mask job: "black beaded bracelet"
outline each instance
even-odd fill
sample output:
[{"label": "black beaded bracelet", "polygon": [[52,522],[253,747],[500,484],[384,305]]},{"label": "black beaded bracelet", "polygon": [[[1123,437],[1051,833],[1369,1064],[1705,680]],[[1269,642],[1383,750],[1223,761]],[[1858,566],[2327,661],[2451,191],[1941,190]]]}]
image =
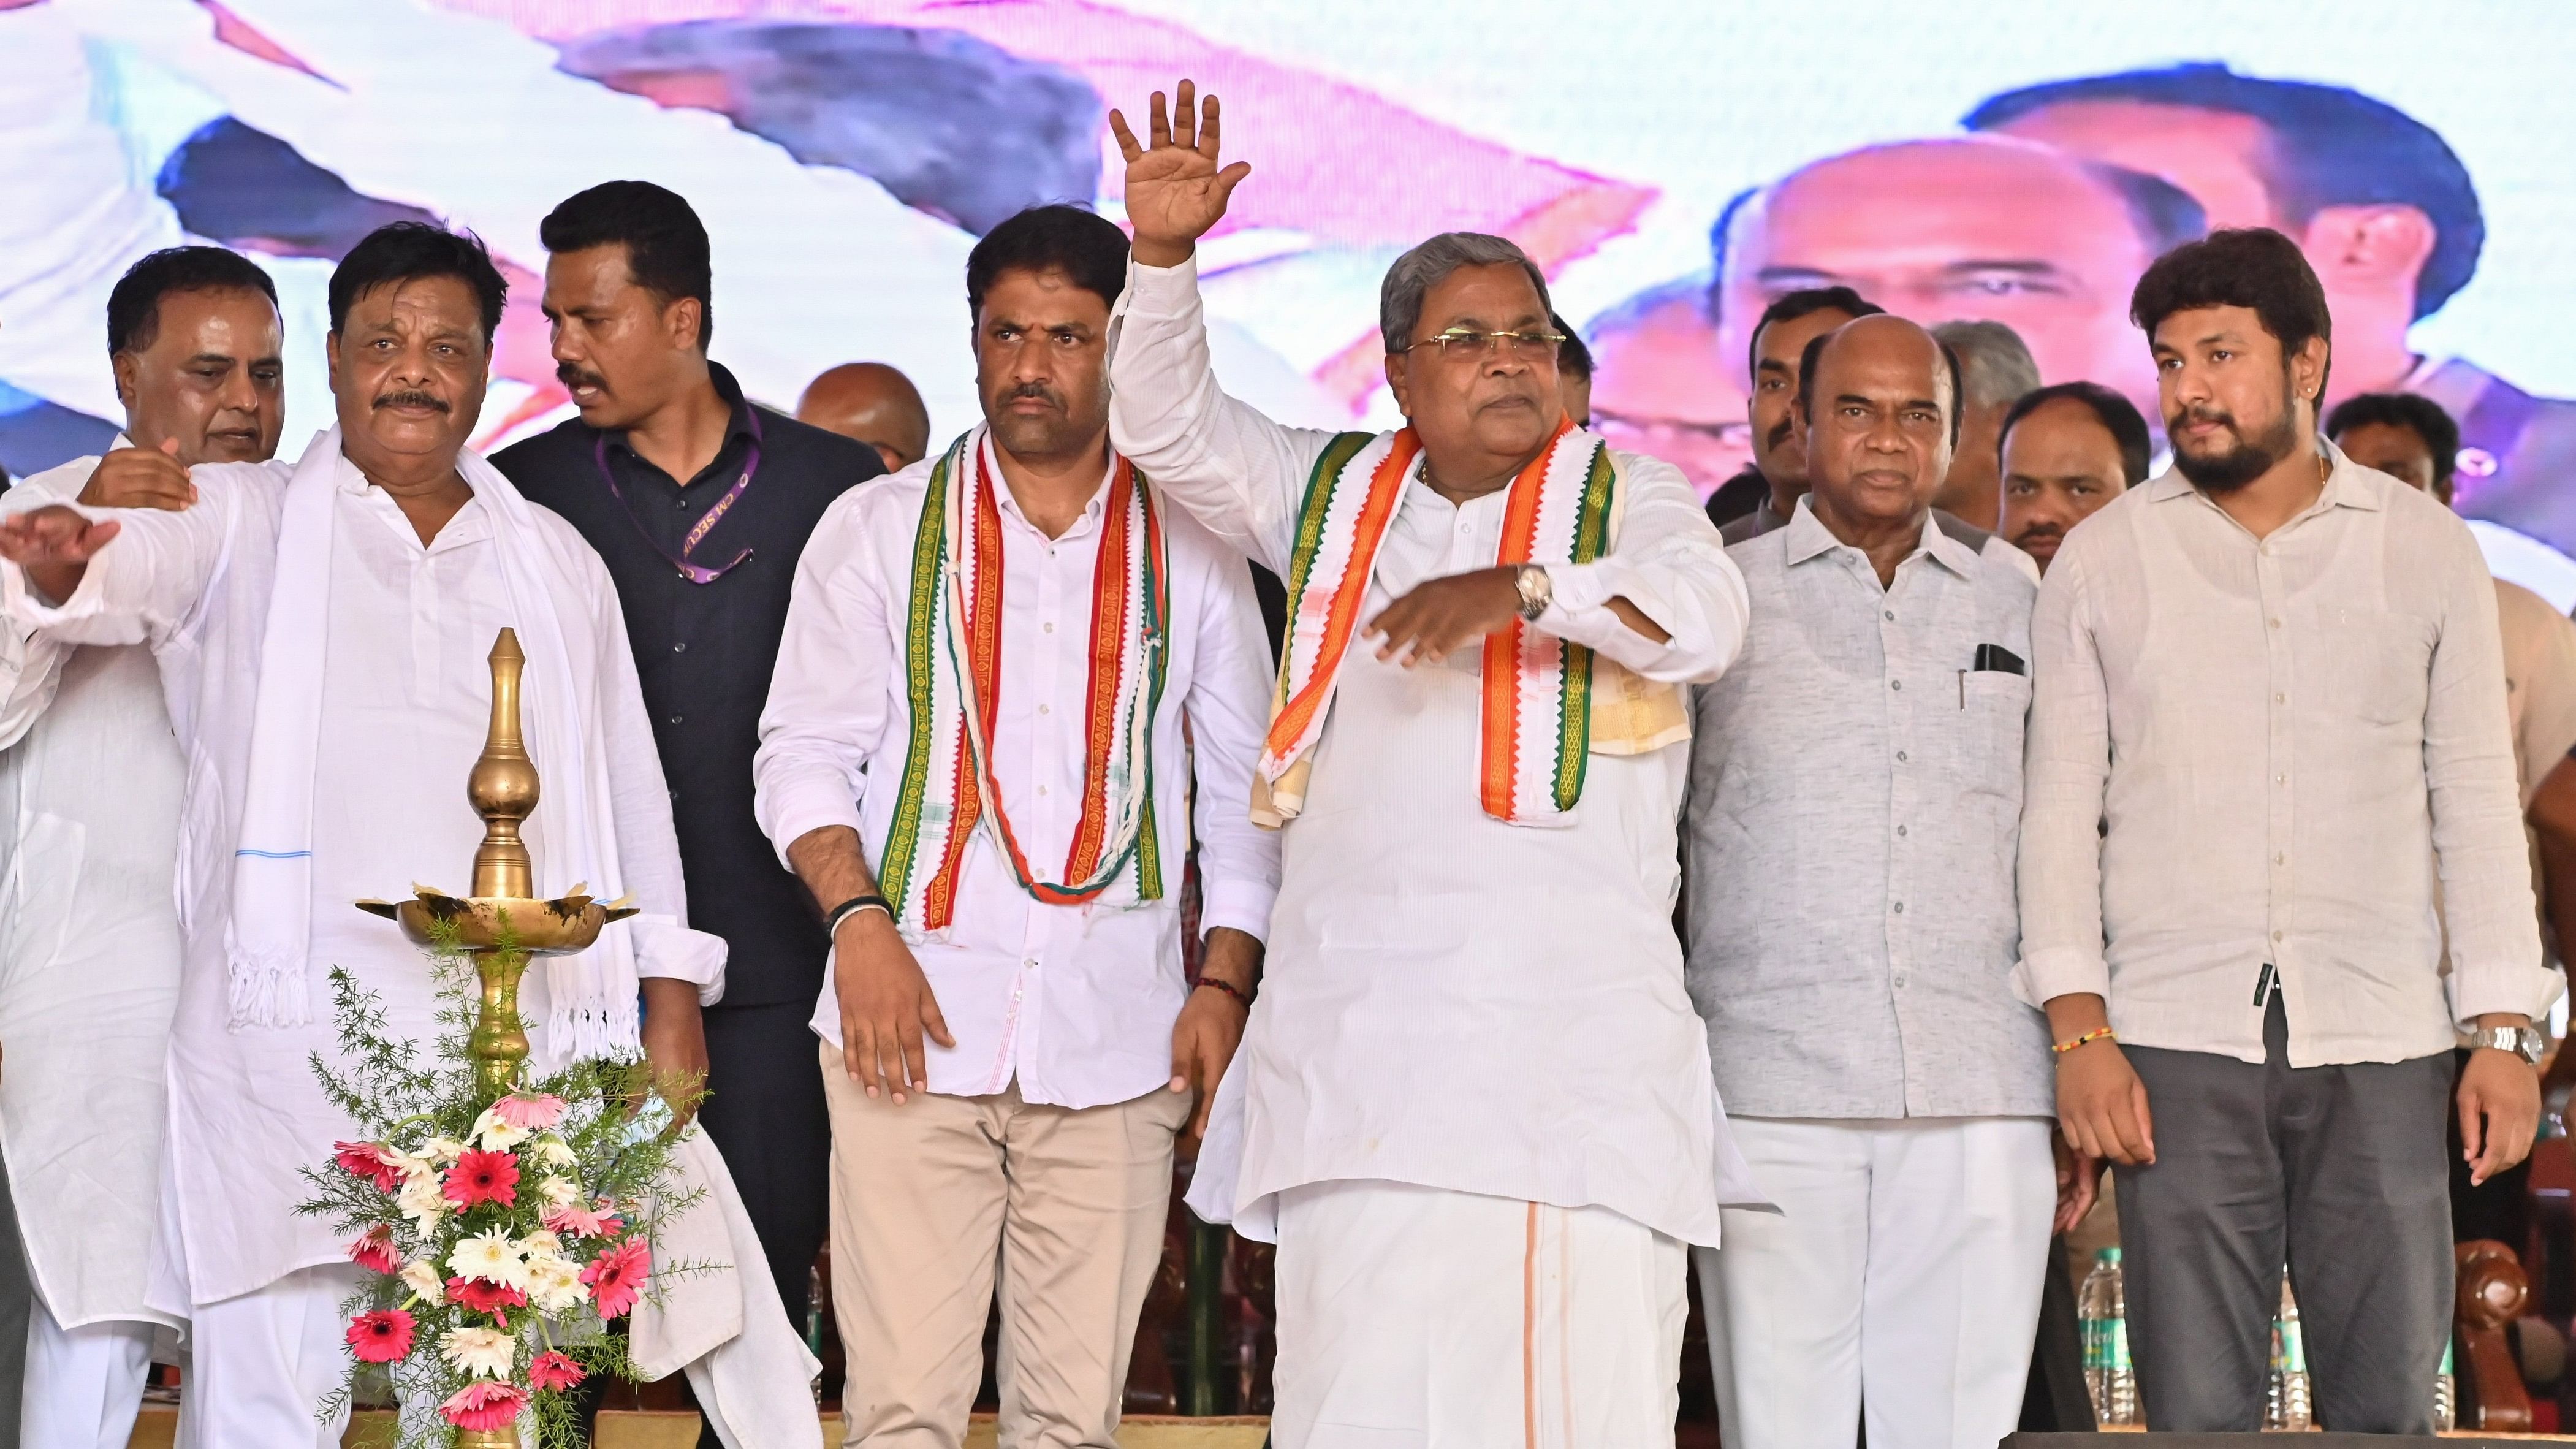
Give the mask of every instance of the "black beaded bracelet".
[{"label": "black beaded bracelet", "polygon": [[852,915],[865,910],[883,911],[891,921],[894,915],[892,905],[881,895],[865,894],[846,901],[829,913],[827,920],[827,939],[836,939],[839,926]]}]

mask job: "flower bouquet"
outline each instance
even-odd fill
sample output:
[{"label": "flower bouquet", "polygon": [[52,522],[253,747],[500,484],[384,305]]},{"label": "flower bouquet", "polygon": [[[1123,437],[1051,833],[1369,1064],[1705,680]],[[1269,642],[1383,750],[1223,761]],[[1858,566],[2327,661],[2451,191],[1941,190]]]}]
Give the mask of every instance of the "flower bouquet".
[{"label": "flower bouquet", "polygon": [[[338,1143],[331,1163],[304,1171],[317,1193],[298,1212],[330,1218],[349,1237],[348,1256],[372,1276],[347,1304],[350,1379],[320,1407],[326,1418],[353,1404],[365,1377],[382,1374],[401,1409],[395,1443],[402,1449],[519,1445],[518,1426],[533,1424],[536,1449],[577,1449],[586,1444],[575,1390],[595,1374],[635,1380],[625,1335],[609,1331],[650,1289],[657,1226],[704,1194],[673,1195],[669,1104],[650,1096],[643,1064],[593,1059],[495,1092],[473,1047],[472,971],[452,943],[433,950],[442,1005],[432,1059],[423,1064],[413,1041],[389,1031],[380,1002],[340,969],[331,974],[343,1066],[312,1058],[328,1097],[358,1125],[363,1139]],[[664,1275],[691,1269],[663,1263]]]}]

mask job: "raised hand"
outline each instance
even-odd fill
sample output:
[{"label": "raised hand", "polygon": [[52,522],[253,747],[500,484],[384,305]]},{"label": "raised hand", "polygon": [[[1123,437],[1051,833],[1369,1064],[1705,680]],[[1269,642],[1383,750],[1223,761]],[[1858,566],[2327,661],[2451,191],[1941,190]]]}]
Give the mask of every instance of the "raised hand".
[{"label": "raised hand", "polygon": [[1220,167],[1220,119],[1218,99],[1212,94],[1198,100],[1193,83],[1185,78],[1177,87],[1176,102],[1167,118],[1164,93],[1152,93],[1149,118],[1150,146],[1141,146],[1121,113],[1113,108],[1108,121],[1126,162],[1125,199],[1136,261],[1147,266],[1172,267],[1189,258],[1196,242],[1222,218],[1232,191],[1251,172],[1250,164],[1240,161]]}]

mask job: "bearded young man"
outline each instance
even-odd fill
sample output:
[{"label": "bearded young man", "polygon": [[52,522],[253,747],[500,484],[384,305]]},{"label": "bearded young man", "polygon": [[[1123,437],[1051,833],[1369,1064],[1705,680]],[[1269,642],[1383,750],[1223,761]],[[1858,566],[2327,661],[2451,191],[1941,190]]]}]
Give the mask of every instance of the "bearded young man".
[{"label": "bearded young man", "polygon": [[[186,763],[174,741],[156,664],[145,646],[74,647],[12,629],[1,635],[0,816],[10,890],[0,934],[0,1040],[9,1052],[0,1084],[0,1134],[11,1162],[18,1227],[34,1279],[23,1411],[11,1426],[29,1445],[123,1449],[137,1419],[156,1326],[184,1327],[184,1317],[147,1306],[147,1268],[158,1233],[159,1181],[167,1103],[164,1068],[180,983],[181,946],[172,888]],[[188,465],[269,460],[284,426],[282,326],[271,280],[249,259],[215,246],[185,246],[149,254],[120,278],[107,303],[107,352],[127,418],[115,452],[71,461],[26,480],[0,501],[0,512],[20,512],[71,499],[106,507],[184,508],[191,500]]]},{"label": "bearded young man", "polygon": [[[212,1449],[337,1445],[343,1421],[316,1414],[347,1369],[342,1303],[362,1276],[328,1222],[296,1214],[307,1169],[353,1132],[308,1065],[340,1054],[326,972],[344,967],[381,1002],[394,1033],[425,1042],[437,1029],[431,971],[401,933],[350,903],[412,881],[454,879],[484,831],[457,784],[482,747],[489,716],[488,652],[502,627],[516,628],[527,656],[527,736],[546,788],[525,829],[548,897],[582,880],[605,898],[631,894],[643,912],[587,950],[532,970],[520,996],[541,1073],[579,1057],[645,1055],[658,1069],[699,1058],[696,1007],[722,992],[724,944],[689,928],[668,800],[608,573],[569,525],[528,502],[465,443],[479,415],[506,285],[478,241],[401,222],[364,238],[333,273],[328,354],[339,420],[295,465],[228,463],[189,472],[195,500],[181,512],[47,507],[0,524],[0,606],[11,626],[61,644],[151,645],[189,772],[178,837],[183,963],[169,1058],[171,1119],[160,1201],[171,1208],[150,1261],[149,1306],[191,1320],[191,1407],[182,1443]],[[697,1380],[702,1404],[751,1443],[815,1443],[804,1356],[764,1273],[744,1270],[675,1282],[666,1339],[720,1349]],[[711,1185],[710,1219],[740,1215],[717,1155],[695,1135],[680,1139],[683,1187]],[[680,1296],[739,1284],[736,1302],[683,1307]],[[639,1032],[639,995],[654,1021]]]},{"label": "bearded young man", "polygon": [[[2130,1335],[2147,1422],[2167,1431],[2253,1431],[2262,1418],[2269,1335],[2284,1260],[2300,1303],[2320,1425],[2360,1433],[2429,1433],[2433,1379],[2448,1335],[2454,1281],[2444,1140],[2457,1032],[2477,1041],[2455,1091],[2464,1152],[2482,1181],[2525,1156],[2539,1116],[2536,1028],[2562,985],[2542,959],[2514,771],[2494,589],[2468,528],[2423,492],[2352,462],[2317,433],[2330,359],[2330,320],[2319,280],[2288,237],[2256,229],[2223,231],[2165,254],[2138,282],[2131,313],[2151,342],[2174,465],[2067,533],[2043,585],[2032,628],[2037,673],[2020,857],[2023,939],[2015,992],[2047,1012],[2056,1044],[2058,1116],[2076,1148],[2116,1162]],[[2437,897],[2449,929],[2447,979]]]},{"label": "bearded young man", "polygon": [[1746,1201],[1672,927],[1689,724],[1681,686],[1716,679],[1744,640],[1747,594],[1687,480],[1668,463],[1612,450],[1564,416],[1544,276],[1502,237],[1447,233],[1404,253],[1381,288],[1386,375],[1409,425],[1379,436],[1287,429],[1221,392],[1210,364],[1192,257],[1249,167],[1220,167],[1217,106],[1182,83],[1171,120],[1155,96],[1149,150],[1114,112],[1136,240],[1111,368],[1113,435],[1179,506],[1288,582],[1291,620],[1270,729],[1252,785],[1256,819],[1282,827],[1283,878],[1267,979],[1191,1190],[1200,1215],[1279,1243],[1276,1441],[1285,1449],[1353,1443],[1364,1433],[1436,1449],[1506,1443],[1610,1449],[1671,1442],[1688,1244],[1718,1242],[1720,1201]]},{"label": "bearded young man", "polygon": [[[1111,447],[1106,352],[1128,244],[1113,222],[1059,204],[1022,211],[978,241],[964,278],[985,420],[932,457],[840,499],[824,514],[801,560],[755,766],[762,826],[828,918],[834,956],[812,1020],[832,1123],[833,1292],[850,1374],[843,1396],[848,1445],[959,1444],[982,1371],[981,1338],[999,1281],[1001,1433],[1006,1442],[1057,1449],[1112,1445],[1141,1307],[1162,1253],[1176,1135],[1204,1113],[1242,1034],[1277,881],[1278,846],[1246,819],[1268,659],[1248,569],[1204,529],[1166,504],[1159,480]],[[1205,953],[1195,985],[1184,976],[1179,885],[1194,827],[1201,844]]]}]

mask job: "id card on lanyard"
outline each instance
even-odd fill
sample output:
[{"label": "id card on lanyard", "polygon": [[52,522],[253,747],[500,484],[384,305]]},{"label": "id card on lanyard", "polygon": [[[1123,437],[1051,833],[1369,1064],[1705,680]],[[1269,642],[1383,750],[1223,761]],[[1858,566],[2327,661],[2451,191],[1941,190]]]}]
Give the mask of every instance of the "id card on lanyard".
[{"label": "id card on lanyard", "polygon": [[692,562],[692,553],[745,492],[761,462],[762,434],[757,408],[745,407],[751,439],[743,467],[733,484],[688,531],[676,556],[659,544],[635,515],[631,504],[625,499],[609,465],[606,434],[599,436],[595,449],[595,461],[603,481],[644,540],[671,565],[682,579],[700,585],[711,583],[750,558],[753,550],[746,548],[725,564],[711,568]]}]

